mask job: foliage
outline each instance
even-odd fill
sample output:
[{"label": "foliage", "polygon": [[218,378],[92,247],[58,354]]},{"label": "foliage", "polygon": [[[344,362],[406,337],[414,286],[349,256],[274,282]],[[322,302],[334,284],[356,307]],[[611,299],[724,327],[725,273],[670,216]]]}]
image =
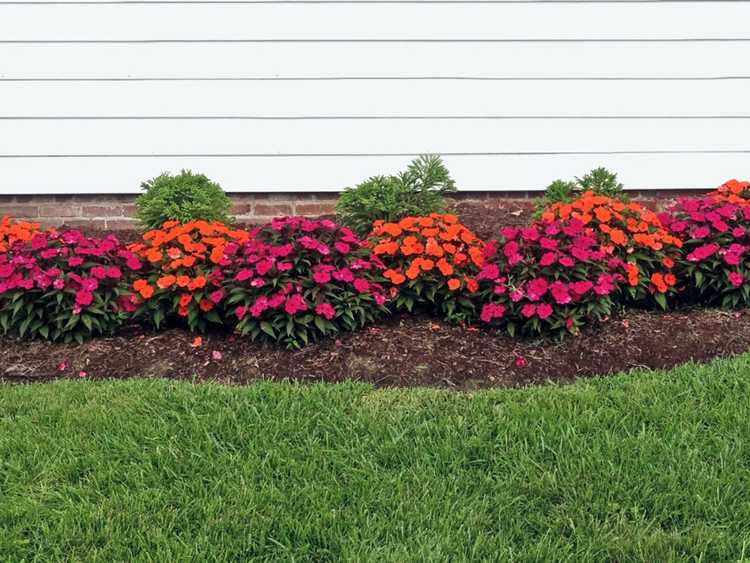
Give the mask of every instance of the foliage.
[{"label": "foliage", "polygon": [[240,251],[232,254],[231,273],[223,285],[237,321],[237,329],[241,334],[283,343],[290,347],[298,348],[313,340],[360,328],[387,311],[381,280],[382,263],[364,248],[364,243],[349,228],[340,226],[329,220],[311,220],[300,217],[277,218],[256,232],[253,238],[245,242]]},{"label": "foliage", "polygon": [[485,263],[477,278],[482,286],[480,320],[486,324],[504,327],[509,333],[538,334],[550,332],[577,332],[584,323],[609,317],[612,307],[612,297],[623,277],[618,271],[622,262],[610,258],[609,254],[601,248],[594,230],[577,218],[536,223],[526,228],[503,227],[498,238],[485,245]]},{"label": "foliage", "polygon": [[586,226],[591,227],[604,251],[622,261],[626,270],[628,284],[624,286],[623,295],[627,301],[643,304],[653,301],[663,308],[667,308],[667,298],[676,294],[677,279],[672,269],[680,253],[682,241],[665,229],[656,213],[635,202],[625,202],[586,191],[580,198],[570,203],[555,203],[542,214],[542,222],[553,223],[558,220],[578,219]]},{"label": "foliage", "polygon": [[750,204],[750,182],[746,181],[740,181],[733,179],[723,184],[715,190],[706,195],[717,201],[730,203],[742,206]]},{"label": "foliage", "polygon": [[548,186],[543,196],[536,200],[536,219],[548,207],[557,203],[570,203],[581,197],[587,192],[623,201],[629,201],[623,190],[623,185],[617,181],[617,174],[609,171],[605,168],[599,167],[580,178],[576,177],[574,181],[556,180]]},{"label": "foliage", "polygon": [[731,203],[707,197],[703,198],[683,198],[665,213],[660,214],[661,221],[675,236],[679,236],[683,242],[683,251],[677,265],[678,274],[686,285],[686,299],[703,303],[718,304],[724,307],[750,306],[750,217],[750,206]]},{"label": "foliage", "polygon": [[340,221],[360,236],[364,236],[369,232],[374,221],[379,220],[387,222],[397,221],[407,216],[424,215],[445,210],[445,194],[455,191],[455,184],[440,157],[433,155],[423,155],[413,161],[405,171],[397,175],[373,177],[353,188],[346,189],[339,198],[336,209]]},{"label": "foliage", "polygon": [[203,174],[194,174],[187,169],[175,176],[165,173],[151,180],[142,183],[141,187],[145,192],[136,199],[137,215],[141,223],[148,229],[159,229],[166,221],[176,221],[182,223],[188,223],[200,220],[211,222],[230,222],[227,214],[231,206],[230,200],[218,184],[211,181]]},{"label": "foliage", "polygon": [[130,255],[112,234],[103,239],[87,238],[78,231],[36,230],[37,226],[3,221],[7,246],[0,250],[0,325],[5,333],[11,332],[26,338],[42,338],[54,341],[79,342],[96,335],[108,334],[121,324],[133,307],[122,280],[123,275],[120,263]]},{"label": "foliage", "polygon": [[450,320],[465,320],[474,316],[474,304],[469,297],[479,288],[475,276],[481,266],[483,242],[459,222],[455,215],[445,214],[433,214],[422,217],[405,217],[397,223],[376,221],[369,239],[373,254],[383,260],[386,269],[383,274],[395,291],[395,308],[411,311],[415,308],[427,309]]},{"label": "foliage", "polygon": [[138,310],[135,318],[144,318],[158,328],[165,322],[183,319],[192,331],[206,331],[209,322],[220,325],[226,321],[222,305],[225,295],[222,285],[225,270],[243,243],[250,239],[252,233],[242,230],[235,230],[219,222],[198,221],[182,224],[173,221],[165,223],[162,229],[151,230],[144,234],[143,241],[129,246],[135,257],[129,264],[133,271],[141,271],[131,286],[137,297]]}]

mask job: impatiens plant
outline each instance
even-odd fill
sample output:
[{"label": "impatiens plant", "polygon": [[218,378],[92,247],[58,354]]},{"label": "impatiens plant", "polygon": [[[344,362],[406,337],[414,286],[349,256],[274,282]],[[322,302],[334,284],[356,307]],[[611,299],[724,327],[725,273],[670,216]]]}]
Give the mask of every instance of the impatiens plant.
[{"label": "impatiens plant", "polygon": [[716,201],[729,203],[744,206],[750,204],[750,182],[733,179],[728,181],[715,190],[709,193],[708,197]]},{"label": "impatiens plant", "polygon": [[665,213],[660,214],[661,221],[670,231],[683,240],[683,254],[677,265],[679,277],[686,283],[686,299],[709,304],[718,304],[725,307],[750,306],[750,236],[750,206],[731,203],[707,197],[703,198],[684,198]]},{"label": "impatiens plant", "polygon": [[236,322],[237,332],[255,338],[277,341],[296,348],[323,337],[360,328],[386,312],[386,296],[380,282],[383,265],[377,257],[371,256],[364,243],[352,231],[329,220],[311,220],[300,217],[275,218],[270,224],[257,230],[231,258],[231,271],[223,285]]},{"label": "impatiens plant", "polygon": [[483,242],[459,222],[455,215],[443,214],[433,214],[423,217],[407,217],[396,223],[375,222],[368,240],[373,253],[382,260],[386,268],[383,275],[393,287],[395,308],[411,311],[415,308],[425,308],[450,320],[465,320],[474,316],[474,304],[470,296],[478,290],[476,276],[483,263]]},{"label": "impatiens plant", "polygon": [[209,323],[221,324],[225,322],[222,306],[226,293],[222,286],[225,268],[231,264],[231,259],[251,237],[251,233],[244,230],[235,230],[221,223],[200,221],[182,224],[172,221],[164,223],[163,228],[146,232],[143,237],[143,242],[128,246],[133,255],[126,265],[140,273],[131,286],[139,306],[136,316],[147,319],[158,328],[167,320],[184,319],[191,330],[205,331]]},{"label": "impatiens plant", "polygon": [[536,223],[527,228],[502,228],[499,238],[487,243],[484,251],[485,263],[478,276],[481,286],[481,303],[480,320],[486,324],[503,327],[512,335],[517,333],[536,334],[551,332],[577,332],[582,325],[589,321],[602,319],[610,314],[613,302],[612,297],[623,277],[619,272],[623,265],[621,260],[612,257],[601,247],[593,228],[586,226],[577,218]]},{"label": "impatiens plant", "polygon": [[53,229],[41,231],[34,225],[32,237],[28,238],[25,233],[25,227],[6,237],[6,241],[11,241],[0,253],[0,325],[5,333],[12,332],[22,337],[81,342],[92,336],[112,333],[134,308],[129,294],[123,283],[123,272],[120,264],[129,258],[129,253],[121,247],[116,238],[110,235],[103,239],[88,238],[78,231],[59,232]]},{"label": "impatiens plant", "polygon": [[10,247],[17,241],[27,242],[31,240],[32,236],[36,233],[40,231],[40,225],[36,223],[17,221],[7,216],[0,218],[0,252],[7,252]]},{"label": "impatiens plant", "polygon": [[682,241],[663,227],[656,213],[635,202],[625,202],[587,192],[580,198],[570,203],[553,204],[542,215],[542,221],[551,224],[558,220],[578,219],[584,226],[589,227],[606,253],[624,262],[628,281],[623,290],[626,300],[640,304],[653,301],[663,308],[667,308],[667,298],[676,293],[677,278],[672,270],[675,259],[679,256]]}]

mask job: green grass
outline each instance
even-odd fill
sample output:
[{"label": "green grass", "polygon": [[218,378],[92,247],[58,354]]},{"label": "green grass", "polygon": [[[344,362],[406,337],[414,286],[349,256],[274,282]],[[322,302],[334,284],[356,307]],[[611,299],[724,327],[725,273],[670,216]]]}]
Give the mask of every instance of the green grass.
[{"label": "green grass", "polygon": [[0,560],[79,561],[469,561],[735,561],[750,557],[750,355],[702,367],[688,366],[669,372],[643,372],[563,386],[462,394],[433,390],[378,390],[359,384],[305,386],[264,383],[243,388],[161,381],[61,382],[45,385],[0,387]]}]

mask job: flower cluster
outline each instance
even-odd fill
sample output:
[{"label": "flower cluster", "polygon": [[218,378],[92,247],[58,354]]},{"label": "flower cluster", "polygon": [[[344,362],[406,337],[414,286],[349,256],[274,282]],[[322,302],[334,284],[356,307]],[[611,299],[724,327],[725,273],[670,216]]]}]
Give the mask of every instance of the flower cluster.
[{"label": "flower cluster", "polygon": [[459,222],[455,215],[443,214],[432,214],[424,217],[407,217],[396,223],[375,222],[371,233],[368,238],[372,253],[384,261],[386,269],[382,274],[391,284],[397,308],[404,308],[411,311],[415,306],[428,308],[439,313],[452,320],[463,320],[471,317],[475,307],[469,297],[478,290],[476,276],[483,263],[483,242]]},{"label": "flower cluster", "polygon": [[558,203],[553,205],[542,214],[542,221],[549,223],[559,219],[564,221],[574,217],[591,229],[605,252],[625,262],[627,277],[625,296],[632,301],[641,303],[652,299],[664,309],[667,305],[667,297],[676,294],[677,279],[672,270],[675,260],[679,257],[682,241],[663,227],[656,213],[635,202],[627,202],[586,192],[582,197],[570,203]]},{"label": "flower cluster", "polygon": [[666,212],[660,214],[661,221],[674,235],[680,237],[684,243],[682,256],[677,265],[678,275],[686,284],[685,299],[707,303],[717,303],[726,307],[750,304],[750,211],[750,206],[730,203],[723,198],[706,197],[702,199],[696,198],[684,198]]},{"label": "flower cluster", "polygon": [[0,252],[7,252],[12,245],[17,241],[26,242],[30,241],[33,235],[40,231],[40,225],[35,223],[16,221],[9,217],[5,216],[0,219]]},{"label": "flower cluster", "polygon": [[708,197],[716,201],[728,203],[743,206],[750,204],[750,182],[733,179],[723,184],[715,190],[709,193]]},{"label": "flower cluster", "polygon": [[298,347],[320,337],[358,328],[385,312],[386,295],[381,284],[383,264],[377,257],[371,255],[364,243],[352,231],[329,220],[312,220],[300,217],[277,218],[253,233],[253,237],[244,243],[240,250],[232,255],[224,287],[240,333],[255,338],[259,337],[283,342],[291,347]]},{"label": "flower cluster", "polygon": [[12,331],[22,337],[40,337],[52,340],[80,341],[93,335],[111,333],[134,308],[124,283],[121,265],[130,255],[112,234],[103,239],[88,238],[78,231],[39,230],[37,225],[5,223],[9,230],[5,235],[6,245],[0,253],[0,324],[5,332]]},{"label": "flower cluster", "polygon": [[131,245],[127,249],[133,254],[126,263],[129,269],[142,273],[132,282],[132,290],[136,294],[139,307],[137,316],[145,317],[158,327],[165,321],[176,317],[184,319],[192,330],[205,330],[209,322],[220,324],[224,322],[221,306],[226,294],[222,286],[225,275],[225,268],[231,264],[232,258],[251,237],[251,233],[244,230],[235,230],[222,223],[199,221],[182,224],[172,221],[165,223],[162,229],[147,231],[142,242]]},{"label": "flower cluster", "polygon": [[612,256],[602,247],[593,228],[585,225],[578,217],[564,220],[556,219],[536,223],[526,228],[502,228],[498,238],[487,243],[484,253],[485,262],[478,276],[481,286],[482,306],[479,319],[484,323],[503,326],[513,335],[519,328],[522,333],[535,334],[551,331],[576,332],[586,321],[604,318],[610,314],[613,294],[624,279],[619,272],[624,265],[620,259]]}]

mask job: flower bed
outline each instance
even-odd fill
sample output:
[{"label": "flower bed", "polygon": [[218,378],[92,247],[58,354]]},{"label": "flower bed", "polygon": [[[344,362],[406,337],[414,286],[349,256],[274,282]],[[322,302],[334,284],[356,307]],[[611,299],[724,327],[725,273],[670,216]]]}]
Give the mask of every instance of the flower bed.
[{"label": "flower bed", "polygon": [[214,222],[165,223],[163,228],[146,232],[141,241],[124,247],[114,236],[88,237],[76,230],[60,231],[4,218],[0,222],[0,328],[25,338],[76,341],[113,332],[124,323],[144,322],[157,328],[182,324],[193,331],[204,332],[212,325],[255,339],[267,340],[293,347],[360,328],[380,317],[399,311],[421,311],[455,322],[501,328],[512,334],[578,333],[583,325],[610,317],[614,309],[629,306],[666,308],[681,303],[717,304],[726,307],[750,306],[750,206],[746,205],[749,183],[731,180],[703,198],[684,198],[660,215],[642,205],[587,193],[571,203],[552,204],[535,223],[522,227],[504,227],[494,239],[482,241],[453,214],[434,214],[387,223],[377,220],[365,241],[335,222],[288,216],[249,230]]}]

